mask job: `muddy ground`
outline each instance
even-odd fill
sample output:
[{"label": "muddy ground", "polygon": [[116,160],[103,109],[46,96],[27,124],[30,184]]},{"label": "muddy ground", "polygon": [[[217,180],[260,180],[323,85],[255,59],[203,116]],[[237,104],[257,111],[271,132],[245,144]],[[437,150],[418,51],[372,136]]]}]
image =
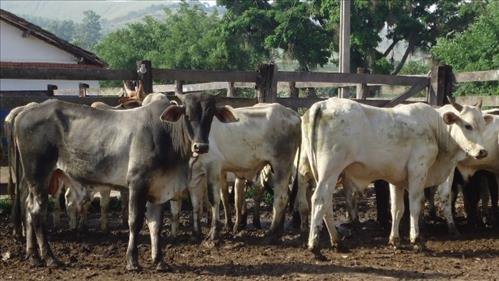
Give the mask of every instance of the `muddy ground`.
[{"label": "muddy ground", "polygon": [[[127,230],[119,225],[118,212],[113,213],[111,234],[104,234],[95,229],[98,224],[98,213],[91,214],[90,229],[86,234],[76,234],[64,230],[50,233],[50,239],[54,252],[66,266],[56,269],[32,268],[22,258],[24,254],[24,244],[13,240],[7,214],[0,214],[0,252],[2,256],[0,263],[0,280],[219,280],[327,280],[438,279],[485,280],[495,280],[499,278],[499,229],[467,228],[462,215],[462,210],[458,210],[458,224],[462,234],[461,238],[452,240],[447,233],[445,224],[441,222],[429,222],[422,231],[427,241],[427,251],[417,252],[409,249],[397,250],[387,246],[388,233],[375,222],[375,212],[373,194],[368,194],[361,202],[361,225],[350,238],[344,238],[344,243],[351,251],[347,253],[335,253],[328,249],[328,237],[323,235],[321,243],[326,249],[322,251],[330,261],[316,262],[305,248],[296,231],[287,228],[286,233],[278,244],[267,245],[263,238],[264,231],[253,228],[250,224],[244,232],[237,236],[225,235],[217,247],[209,248],[193,241],[190,235],[188,211],[183,212],[182,220],[183,226],[181,236],[173,242],[169,237],[169,222],[167,210],[164,230],[166,259],[173,268],[173,272],[159,273],[151,269],[149,239],[145,226],[139,247],[142,272],[130,273],[125,271],[125,256],[128,234]],[[338,197],[336,201],[336,213],[342,221],[345,213],[342,200]],[[263,218],[264,229],[268,226],[270,214],[268,206]],[[402,234],[407,236],[407,223],[403,228]]]}]

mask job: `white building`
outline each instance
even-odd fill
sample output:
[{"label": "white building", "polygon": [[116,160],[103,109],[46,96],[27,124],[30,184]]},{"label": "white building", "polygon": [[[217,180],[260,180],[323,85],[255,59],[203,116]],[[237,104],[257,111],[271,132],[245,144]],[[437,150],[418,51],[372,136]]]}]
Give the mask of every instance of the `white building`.
[{"label": "white building", "polygon": [[[39,67],[50,68],[104,68],[107,64],[94,54],[70,43],[43,29],[7,11],[0,9],[0,68],[16,67],[35,68]],[[0,91],[46,91],[48,84],[56,85],[58,89],[64,92],[70,89],[72,93],[77,94],[79,89],[82,84],[87,84],[91,90],[99,90],[99,85],[98,81],[56,80],[3,79],[0,79]]]}]

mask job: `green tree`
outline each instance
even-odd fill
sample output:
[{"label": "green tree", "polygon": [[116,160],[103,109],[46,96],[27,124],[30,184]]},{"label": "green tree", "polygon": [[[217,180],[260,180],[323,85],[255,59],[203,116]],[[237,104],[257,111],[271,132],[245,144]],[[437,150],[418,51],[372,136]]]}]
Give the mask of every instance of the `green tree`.
[{"label": "green tree", "polygon": [[[401,70],[407,59],[408,55],[417,50],[426,51],[434,45],[438,37],[445,36],[452,36],[452,31],[465,29],[483,9],[486,2],[485,0],[468,1],[458,0],[400,0],[396,1],[386,0],[369,1],[361,0],[353,0],[351,7],[351,69],[358,67],[368,67],[379,73],[390,73],[397,74]],[[336,35],[331,42],[333,50],[338,51],[339,12],[340,1],[334,0],[311,0],[314,8],[317,21],[328,30],[332,31]],[[406,49],[400,62],[396,66],[391,66],[387,59],[394,47],[403,41],[407,43]],[[387,38],[392,40],[392,44],[385,50],[381,52],[376,49],[382,39],[379,35],[384,27],[388,28]]]},{"label": "green tree", "polygon": [[77,26],[76,31],[74,38],[74,42],[73,43],[85,49],[92,50],[93,48],[98,42],[101,39],[102,35],[101,17],[92,10],[83,11],[84,17],[81,23]]},{"label": "green tree", "polygon": [[[443,63],[451,65],[456,72],[467,71],[475,71],[499,69],[499,1],[493,1],[488,4],[486,9],[479,19],[466,30],[457,34],[452,38],[440,38],[432,50],[432,55]],[[496,82],[488,83],[466,83],[459,87],[457,94],[462,94],[499,95],[499,84]]]}]

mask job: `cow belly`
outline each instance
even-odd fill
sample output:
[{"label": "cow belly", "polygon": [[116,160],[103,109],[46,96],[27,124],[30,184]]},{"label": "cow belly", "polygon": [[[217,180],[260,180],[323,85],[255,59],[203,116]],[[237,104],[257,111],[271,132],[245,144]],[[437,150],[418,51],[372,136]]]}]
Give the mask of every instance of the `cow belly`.
[{"label": "cow belly", "polygon": [[187,189],[187,170],[183,167],[177,167],[168,170],[154,173],[150,178],[148,191],[147,196],[147,200],[152,203],[156,204],[160,204],[172,199],[180,198]]},{"label": "cow belly", "polygon": [[345,175],[355,183],[359,187],[367,187],[368,184],[375,180],[381,179],[386,180],[394,184],[401,184],[406,180],[407,176],[407,170],[403,162],[398,165],[394,165],[390,164],[384,165],[380,164],[375,167],[370,167],[362,163],[354,163],[348,166],[344,171]]}]

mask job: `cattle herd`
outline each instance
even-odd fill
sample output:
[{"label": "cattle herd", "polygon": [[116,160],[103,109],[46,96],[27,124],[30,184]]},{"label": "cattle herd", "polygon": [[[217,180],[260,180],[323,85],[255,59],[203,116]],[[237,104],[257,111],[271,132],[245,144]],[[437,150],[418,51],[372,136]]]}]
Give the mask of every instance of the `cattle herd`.
[{"label": "cattle herd", "polygon": [[[225,210],[224,226],[236,232],[242,228],[246,184],[256,182],[261,194],[264,184],[273,188],[272,222],[266,234],[270,243],[282,235],[287,205],[291,206],[300,216],[302,233],[308,233],[307,247],[317,259],[324,259],[318,241],[320,231],[325,224],[333,247],[341,250],[342,246],[333,211],[333,196],[338,186],[344,186],[350,222],[358,222],[357,195],[375,180],[384,180],[390,183],[391,225],[389,244],[400,247],[399,226],[404,210],[404,191],[408,192],[410,220],[410,243],[417,249],[423,249],[425,245],[419,231],[419,221],[424,201],[425,190],[436,190],[450,233],[457,233],[453,215],[454,199],[452,189],[455,171],[465,183],[480,169],[499,174],[499,119],[491,112],[481,111],[481,105],[461,105],[451,100],[449,105],[436,108],[423,103],[400,105],[393,108],[377,108],[346,99],[333,98],[315,103],[302,115],[280,104],[258,104],[252,107],[234,108],[217,104],[214,96],[196,93],[172,97],[155,93],[140,98],[140,106],[133,108],[113,108],[101,103],[88,106],[53,100],[29,104],[13,109],[5,120],[5,133],[9,143],[9,173],[16,179],[12,213],[15,235],[26,239],[26,259],[35,266],[58,266],[57,253],[53,253],[47,238],[47,213],[49,195],[57,200],[52,216],[56,225],[60,215],[59,196],[64,195],[71,228],[84,227],[89,202],[95,192],[101,195],[101,230],[108,231],[107,211],[111,189],[121,192],[123,211],[123,222],[128,224],[129,236],[126,258],[126,270],[138,270],[138,236],[145,219],[150,233],[152,261],[157,270],[168,270],[161,248],[162,205],[169,200],[173,217],[171,234],[176,237],[178,229],[178,216],[183,198],[189,196],[192,207],[193,236],[202,237],[200,219],[206,206],[211,212],[208,241],[215,241],[218,237],[220,223],[220,198]],[[229,175],[234,175],[235,223],[231,225],[229,205]],[[492,206],[497,206],[497,191],[492,193]],[[256,213],[254,223],[260,221]]]}]

